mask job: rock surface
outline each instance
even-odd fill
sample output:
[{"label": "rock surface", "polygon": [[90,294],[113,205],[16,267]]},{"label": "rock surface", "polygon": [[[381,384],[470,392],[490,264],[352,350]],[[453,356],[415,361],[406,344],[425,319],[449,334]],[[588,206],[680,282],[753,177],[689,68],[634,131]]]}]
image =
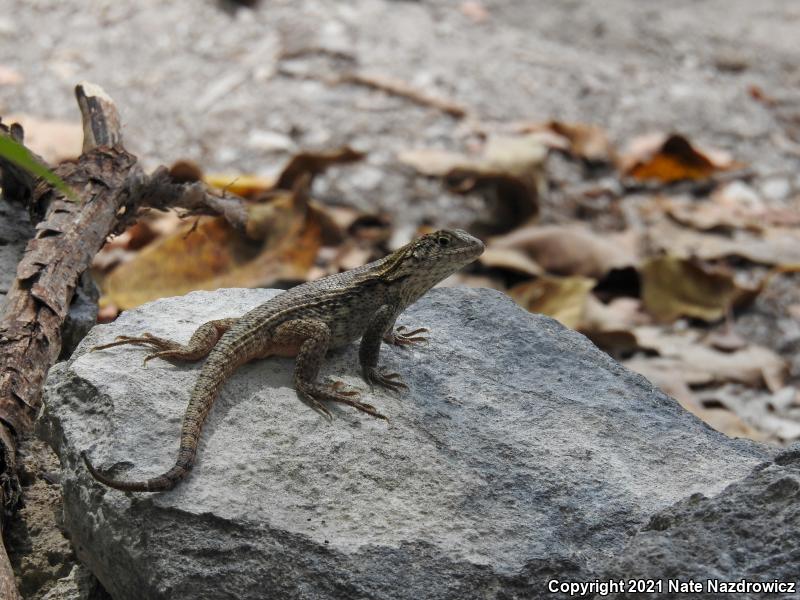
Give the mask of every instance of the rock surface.
[{"label": "rock surface", "polygon": [[[665,581],[671,579],[692,580],[703,583],[706,593],[713,592],[707,580],[726,582],[746,580],[750,582],[793,582],[800,585],[800,548],[797,543],[800,533],[800,443],[755,468],[750,475],[711,498],[695,494],[654,515],[640,533],[632,539],[622,554],[611,562],[606,578],[652,579]],[[798,597],[798,593],[772,596],[751,591],[733,597]],[[638,598],[642,594],[618,595],[622,598]],[[666,594],[665,598],[681,598],[682,594]]]},{"label": "rock surface", "polygon": [[[609,561],[655,513],[695,494],[716,495],[774,453],[758,443],[729,439],[707,427],[641,377],[626,370],[583,338],[552,320],[523,311],[502,294],[488,290],[434,289],[401,317],[398,324],[431,327],[431,343],[411,350],[384,347],[381,364],[401,372],[411,389],[401,397],[377,390],[364,396],[390,418],[388,424],[336,406],[332,425],[298,400],[291,387],[291,360],[271,359],[245,365],[223,389],[203,433],[198,462],[189,479],[170,493],[126,495],[94,483],[80,462],[79,452],[86,449],[97,465],[127,479],[150,476],[169,468],[175,456],[181,418],[199,367],[155,361],[142,368],[143,349],[125,346],[88,354],[86,349],[122,334],[149,333],[184,340],[205,320],[237,315],[275,295],[270,290],[221,290],[162,300],[123,314],[114,324],[95,327],[70,360],[55,367],[48,380],[41,431],[62,458],[65,524],[81,558],[117,600],[156,598],[508,598],[544,596],[548,578],[590,579],[605,571]],[[357,344],[331,356],[322,371],[364,389],[357,375]]]}]

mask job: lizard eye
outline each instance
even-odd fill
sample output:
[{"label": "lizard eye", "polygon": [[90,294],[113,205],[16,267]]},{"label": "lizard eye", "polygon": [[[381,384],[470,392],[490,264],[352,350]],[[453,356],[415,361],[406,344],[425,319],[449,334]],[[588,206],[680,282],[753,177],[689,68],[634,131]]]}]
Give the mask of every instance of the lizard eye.
[{"label": "lizard eye", "polygon": [[438,244],[443,247],[445,247],[449,245],[450,241],[451,240],[447,237],[441,236],[437,239]]}]

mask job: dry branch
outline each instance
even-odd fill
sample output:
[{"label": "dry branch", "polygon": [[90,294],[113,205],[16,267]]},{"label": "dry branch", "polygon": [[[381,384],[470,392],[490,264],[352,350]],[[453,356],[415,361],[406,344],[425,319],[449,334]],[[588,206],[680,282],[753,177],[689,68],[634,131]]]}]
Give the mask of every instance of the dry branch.
[{"label": "dry branch", "polygon": [[[210,192],[202,183],[181,184],[171,181],[166,169],[160,168],[150,178],[143,173],[135,156],[123,148],[119,116],[113,102],[101,88],[84,82],[76,87],[76,95],[82,116],[84,133],[83,152],[77,160],[62,163],[53,170],[73,189],[80,201],[74,201],[9,161],[0,158],[0,182],[5,199],[27,202],[37,233],[28,244],[0,316],[0,509],[0,529],[19,501],[20,487],[16,472],[16,440],[31,428],[41,405],[41,394],[45,376],[58,357],[62,346],[61,329],[80,278],[109,235],[119,231],[132,222],[141,207],[166,208],[180,206],[195,214],[221,215],[239,229],[244,229],[248,212],[241,198]],[[8,558],[0,549],[0,598],[18,598]],[[24,143],[22,127],[0,125],[0,134]]]},{"label": "dry branch", "polygon": [[382,91],[389,94],[405,98],[419,105],[432,107],[456,118],[464,118],[467,114],[467,109],[453,101],[433,96],[413,87],[406,82],[379,76],[353,72],[341,77],[340,82],[359,85]]}]

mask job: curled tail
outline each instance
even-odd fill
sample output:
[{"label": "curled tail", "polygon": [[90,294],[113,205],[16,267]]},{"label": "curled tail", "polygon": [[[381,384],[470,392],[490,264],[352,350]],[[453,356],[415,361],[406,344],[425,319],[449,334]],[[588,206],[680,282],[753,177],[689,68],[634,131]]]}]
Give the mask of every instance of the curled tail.
[{"label": "curled tail", "polygon": [[193,391],[185,413],[181,431],[181,443],[176,463],[171,469],[156,477],[141,481],[128,481],[111,479],[98,471],[91,463],[84,450],[81,455],[88,470],[95,479],[109,487],[123,491],[146,492],[169,491],[186,476],[192,468],[196,454],[198,442],[203,425],[222,384],[228,379],[243,361],[236,361],[228,352],[214,352],[209,357],[203,368]]}]

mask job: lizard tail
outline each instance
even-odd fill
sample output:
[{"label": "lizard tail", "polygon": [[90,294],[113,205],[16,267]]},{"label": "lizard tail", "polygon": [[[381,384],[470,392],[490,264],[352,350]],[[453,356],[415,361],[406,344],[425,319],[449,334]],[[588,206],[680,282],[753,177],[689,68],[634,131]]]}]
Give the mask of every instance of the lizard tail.
[{"label": "lizard tail", "polygon": [[149,492],[166,491],[172,489],[188,472],[189,468],[177,464],[167,472],[157,477],[142,481],[128,481],[111,479],[100,472],[92,465],[85,451],[80,454],[87,469],[94,478],[98,481],[109,487],[123,491],[144,492]]},{"label": "lizard tail", "polygon": [[172,468],[156,477],[140,481],[128,481],[112,479],[98,471],[91,463],[84,450],[81,454],[88,471],[95,479],[109,487],[123,491],[144,492],[155,492],[171,490],[188,474],[193,465],[196,454],[198,442],[203,425],[222,384],[228,379],[243,361],[234,359],[230,354],[221,352],[209,357],[200,374],[185,413],[181,431],[181,443],[176,463]]}]

